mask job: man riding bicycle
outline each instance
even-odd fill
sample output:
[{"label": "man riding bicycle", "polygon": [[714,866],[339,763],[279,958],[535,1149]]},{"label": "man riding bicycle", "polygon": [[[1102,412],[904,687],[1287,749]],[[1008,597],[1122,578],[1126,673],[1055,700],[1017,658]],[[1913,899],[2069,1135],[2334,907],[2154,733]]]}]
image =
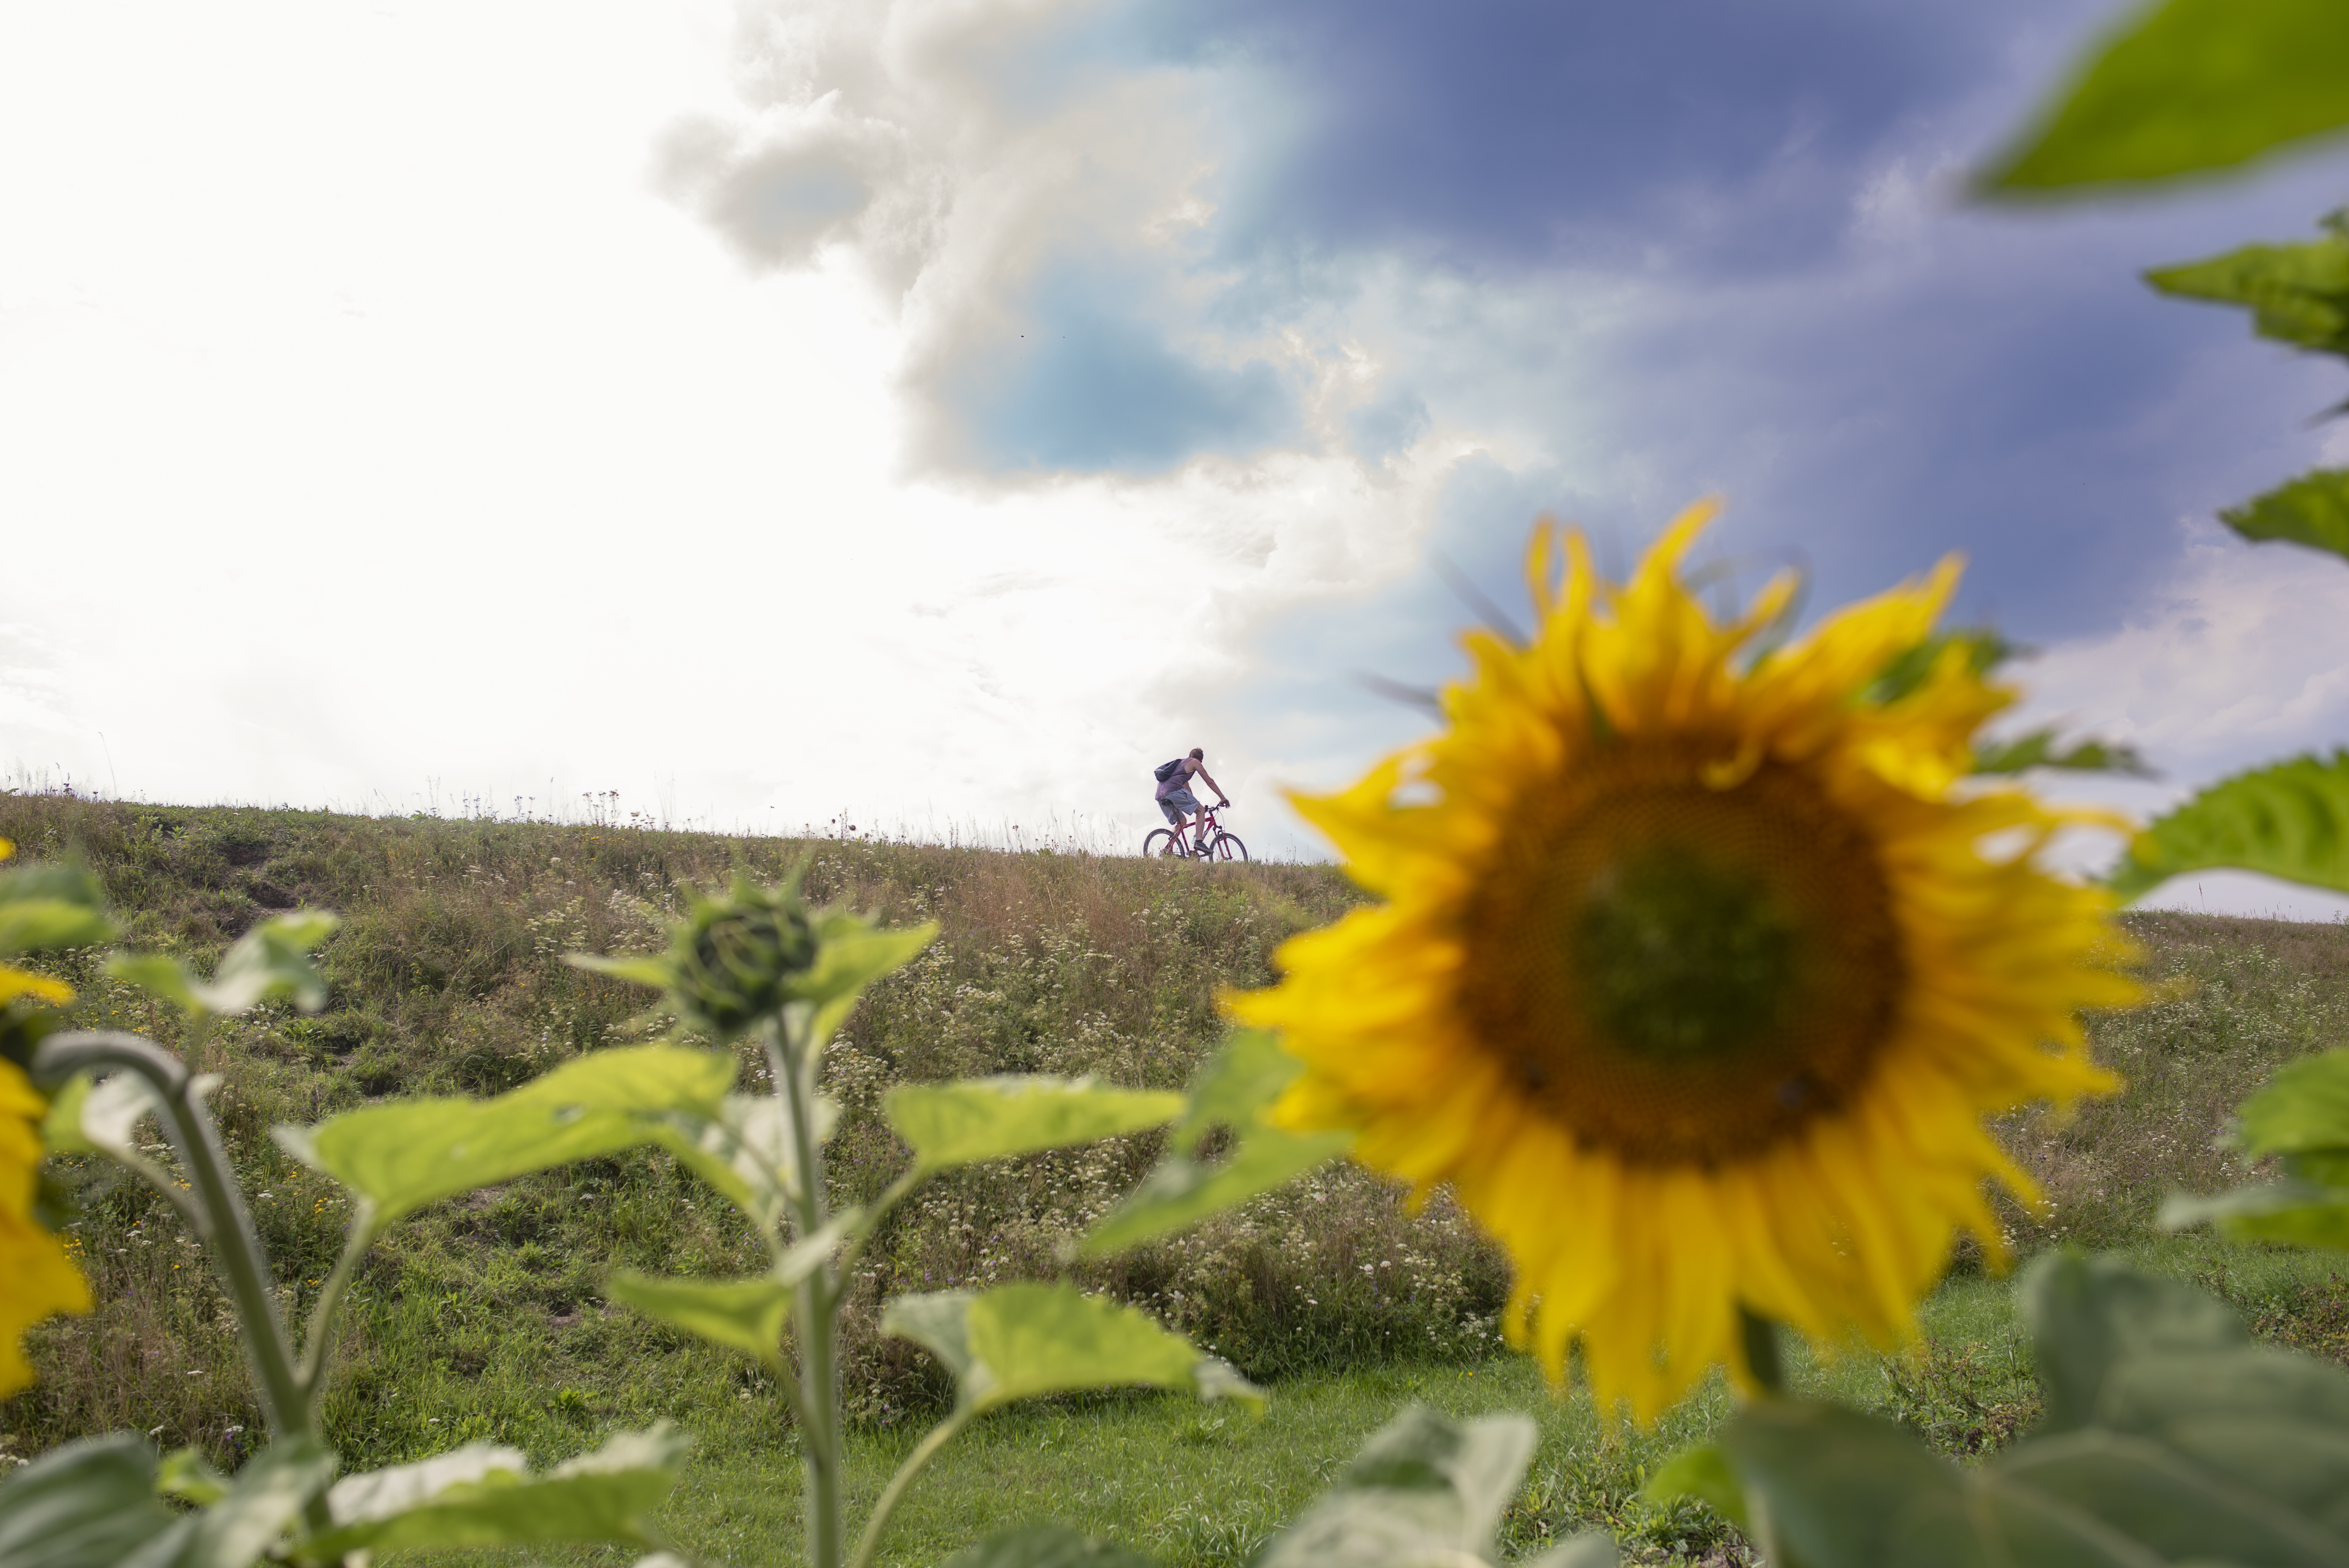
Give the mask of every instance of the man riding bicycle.
[{"label": "man riding bicycle", "polygon": [[1161,767],[1155,798],[1163,814],[1173,827],[1178,841],[1184,835],[1192,815],[1200,811],[1203,806],[1188,787],[1194,775],[1216,792],[1219,806],[1229,808],[1230,799],[1204,768],[1203,748],[1194,748],[1188,756]]}]

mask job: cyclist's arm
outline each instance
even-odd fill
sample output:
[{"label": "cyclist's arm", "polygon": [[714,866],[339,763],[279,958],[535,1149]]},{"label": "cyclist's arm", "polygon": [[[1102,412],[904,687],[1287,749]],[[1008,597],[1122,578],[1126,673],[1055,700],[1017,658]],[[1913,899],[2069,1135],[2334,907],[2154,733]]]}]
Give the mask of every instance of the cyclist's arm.
[{"label": "cyclist's arm", "polygon": [[1196,770],[1196,776],[1216,792],[1220,805],[1228,807],[1230,803],[1229,798],[1202,765]]}]

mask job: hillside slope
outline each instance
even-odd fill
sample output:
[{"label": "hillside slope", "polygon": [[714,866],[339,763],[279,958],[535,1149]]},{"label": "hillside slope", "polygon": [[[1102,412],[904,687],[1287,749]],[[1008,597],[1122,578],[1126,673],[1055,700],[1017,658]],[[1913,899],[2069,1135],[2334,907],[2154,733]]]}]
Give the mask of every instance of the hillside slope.
[{"label": "hillside slope", "polygon": [[[294,1305],[331,1265],[344,1222],[334,1189],[282,1159],[265,1131],[389,1094],[498,1092],[574,1054],[659,1030],[641,992],[568,968],[563,952],[647,949],[687,884],[781,876],[805,857],[810,897],[944,928],[932,952],[874,992],[829,1059],[828,1085],[846,1107],[833,1171],[851,1197],[878,1190],[901,1166],[875,1102],[890,1082],[1000,1071],[1092,1072],[1135,1086],[1179,1086],[1217,1033],[1217,991],[1269,980],[1272,947],[1359,900],[1332,867],[1211,867],[852,841],[737,840],[606,825],[359,819],[293,811],[169,809],[22,796],[0,799],[0,832],[34,858],[81,854],[103,878],[132,945],[171,950],[201,965],[265,912],[306,904],[340,910],[347,922],[322,954],[332,999],[314,1018],[272,1009],[214,1037],[222,1120]],[[753,1243],[727,1210],[664,1157],[643,1152],[556,1171],[422,1213],[378,1244],[363,1278],[327,1409],[336,1442],[358,1463],[391,1462],[481,1435],[559,1457],[615,1421],[676,1416],[709,1440],[780,1420],[757,1373],[601,1301],[610,1266],[714,1275],[753,1268]],[[2054,1202],[2044,1216],[2013,1215],[2016,1242],[2120,1242],[2140,1233],[2163,1190],[2225,1186],[2241,1175],[2210,1143],[2229,1108],[2281,1060],[2340,1040],[2349,1011],[2349,930],[2165,914],[2130,917],[2158,974],[2191,977],[2192,992],[2133,1016],[2092,1021],[2100,1053],[2130,1076],[2129,1092],[2059,1127],[2023,1113],[2003,1132]],[[1498,1257],[1444,1203],[1407,1217],[1387,1186],[1339,1168],[1190,1235],[1078,1274],[1147,1306],[1264,1377],[1308,1367],[1487,1354],[1506,1279]],[[99,1169],[73,1166],[87,1212],[75,1234],[105,1305],[92,1319],[51,1325],[35,1336],[42,1383],[0,1408],[0,1451],[22,1456],[78,1434],[128,1426],[233,1453],[254,1418],[222,1299],[165,1206]],[[1057,1249],[1146,1168],[1157,1147],[1147,1137],[957,1175],[924,1191],[870,1256],[852,1315],[852,1397],[866,1419],[888,1424],[942,1392],[919,1356],[872,1333],[874,1303],[892,1292],[1061,1271]],[[78,956],[58,969],[83,988],[75,1019],[176,1038],[173,1019]]]}]

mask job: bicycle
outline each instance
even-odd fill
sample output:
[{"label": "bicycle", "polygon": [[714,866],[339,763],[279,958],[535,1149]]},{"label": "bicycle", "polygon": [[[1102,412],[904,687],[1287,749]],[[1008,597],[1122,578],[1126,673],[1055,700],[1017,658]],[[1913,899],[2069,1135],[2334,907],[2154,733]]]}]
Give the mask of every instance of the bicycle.
[{"label": "bicycle", "polygon": [[1185,858],[1202,861],[1245,861],[1248,859],[1247,848],[1238,836],[1222,829],[1216,821],[1216,808],[1202,807],[1192,830],[1195,836],[1186,842],[1184,834],[1171,828],[1161,828],[1149,832],[1143,841],[1143,852],[1145,857]]}]

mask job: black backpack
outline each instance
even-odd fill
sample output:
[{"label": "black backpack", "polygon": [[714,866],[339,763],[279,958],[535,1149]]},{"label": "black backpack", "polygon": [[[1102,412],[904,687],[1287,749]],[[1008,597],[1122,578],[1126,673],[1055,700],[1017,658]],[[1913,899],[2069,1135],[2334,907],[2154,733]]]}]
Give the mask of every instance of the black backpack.
[{"label": "black backpack", "polygon": [[1159,766],[1154,769],[1154,776],[1156,781],[1163,783],[1166,781],[1180,770],[1186,758],[1178,758]]}]

